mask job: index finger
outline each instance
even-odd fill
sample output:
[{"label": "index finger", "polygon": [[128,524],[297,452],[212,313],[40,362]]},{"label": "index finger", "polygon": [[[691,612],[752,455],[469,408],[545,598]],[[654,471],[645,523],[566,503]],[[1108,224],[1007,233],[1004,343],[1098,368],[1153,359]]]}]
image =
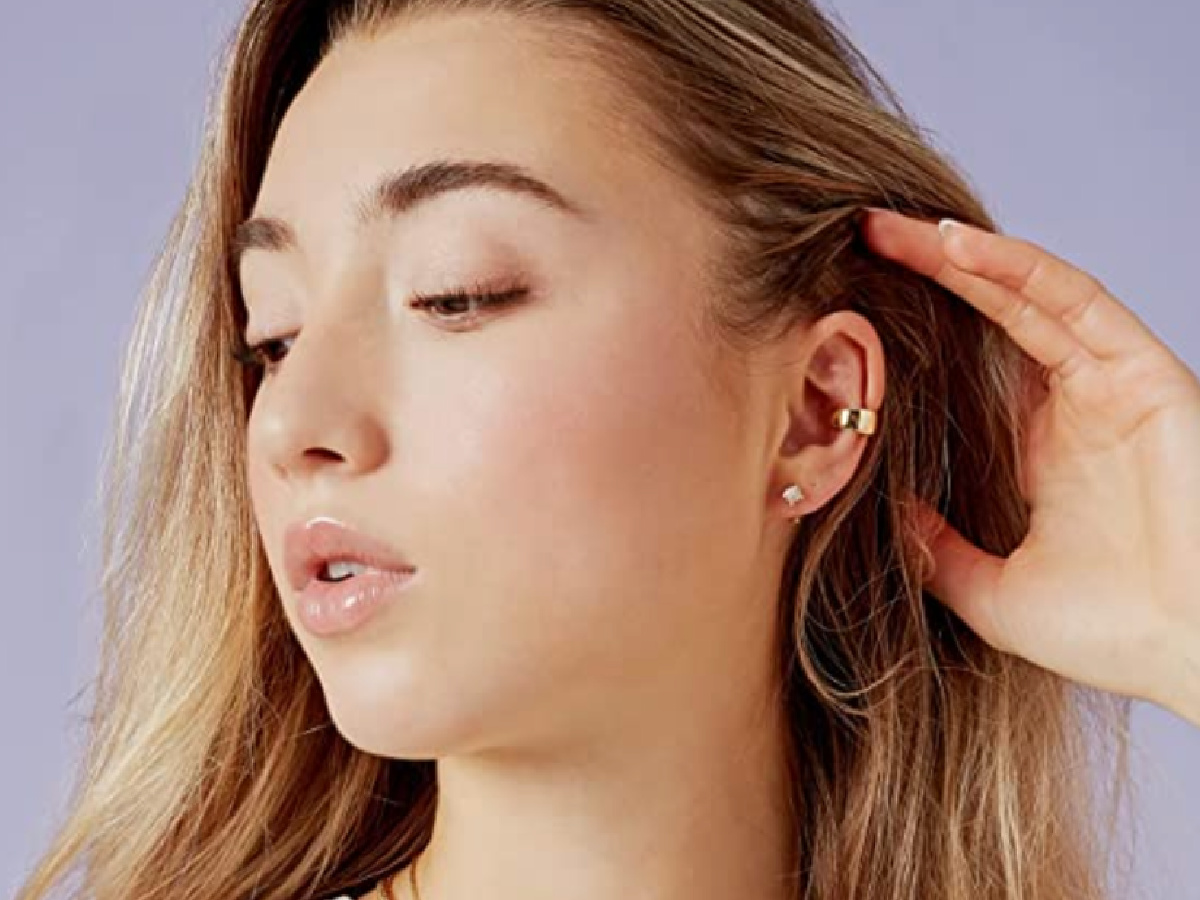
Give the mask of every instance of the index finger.
[{"label": "index finger", "polygon": [[1026,240],[991,232],[960,222],[944,240],[936,224],[885,209],[870,208],[864,224],[864,236],[883,253],[924,270],[943,260],[957,268],[1014,291],[1060,322],[1095,358],[1106,358],[1144,350],[1150,344],[1159,344],[1157,338],[1135,314],[1109,293],[1097,279],[1046,250]]},{"label": "index finger", "polygon": [[1098,279],[1051,252],[1027,240],[993,233],[964,223],[955,223],[943,243],[947,257],[958,267],[1002,285],[1026,297],[1063,322],[1085,347],[1099,359],[1143,351],[1149,343],[1158,344],[1158,338],[1131,310],[1110,293]]}]

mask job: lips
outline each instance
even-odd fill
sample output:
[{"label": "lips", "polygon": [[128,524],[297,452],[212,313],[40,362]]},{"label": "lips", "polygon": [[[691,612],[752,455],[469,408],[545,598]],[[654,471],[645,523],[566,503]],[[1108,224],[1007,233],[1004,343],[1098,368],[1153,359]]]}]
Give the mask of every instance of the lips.
[{"label": "lips", "polygon": [[[297,592],[304,591],[319,575],[326,563],[338,560],[361,563],[377,573],[411,573],[416,569],[398,550],[378,539],[356,530],[334,518],[321,516],[287,526],[284,539],[285,568],[290,585]],[[354,576],[349,582],[363,576]]]},{"label": "lips", "polygon": [[371,569],[344,581],[330,582],[314,579],[295,597],[295,608],[298,621],[310,634],[323,638],[343,636],[360,628],[407,589],[416,577],[415,572],[387,572]]}]

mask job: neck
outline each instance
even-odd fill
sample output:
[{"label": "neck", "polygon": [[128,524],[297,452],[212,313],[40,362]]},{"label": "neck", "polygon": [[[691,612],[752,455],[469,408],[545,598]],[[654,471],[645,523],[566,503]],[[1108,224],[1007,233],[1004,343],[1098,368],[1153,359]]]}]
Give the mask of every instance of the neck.
[{"label": "neck", "polygon": [[636,897],[640,900],[785,900],[794,862],[794,829],[787,784],[782,725],[777,711],[748,715],[729,709],[730,696],[674,703],[674,714],[635,724],[626,719],[612,729],[621,738],[556,754],[487,753],[438,760],[438,806],[432,835],[418,866],[421,900],[464,900],[486,896],[491,900],[610,900],[615,897]]}]

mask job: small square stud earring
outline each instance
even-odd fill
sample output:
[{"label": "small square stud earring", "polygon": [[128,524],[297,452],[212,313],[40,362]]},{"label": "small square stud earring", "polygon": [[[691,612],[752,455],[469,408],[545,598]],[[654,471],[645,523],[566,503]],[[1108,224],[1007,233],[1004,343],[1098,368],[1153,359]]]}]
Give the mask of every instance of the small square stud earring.
[{"label": "small square stud earring", "polygon": [[[787,487],[782,493],[782,497],[790,506],[794,506],[804,498],[804,494],[798,485],[792,484]],[[794,521],[798,523],[801,516],[797,515]]]}]

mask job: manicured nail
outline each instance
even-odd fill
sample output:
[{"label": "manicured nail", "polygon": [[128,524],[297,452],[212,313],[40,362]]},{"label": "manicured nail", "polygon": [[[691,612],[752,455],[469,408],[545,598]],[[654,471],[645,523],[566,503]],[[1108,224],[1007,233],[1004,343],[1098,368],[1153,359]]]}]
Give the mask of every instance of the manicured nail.
[{"label": "manicured nail", "polygon": [[938,229],[943,238],[948,238],[954,228],[962,227],[960,222],[950,218],[943,218],[938,224]]}]

